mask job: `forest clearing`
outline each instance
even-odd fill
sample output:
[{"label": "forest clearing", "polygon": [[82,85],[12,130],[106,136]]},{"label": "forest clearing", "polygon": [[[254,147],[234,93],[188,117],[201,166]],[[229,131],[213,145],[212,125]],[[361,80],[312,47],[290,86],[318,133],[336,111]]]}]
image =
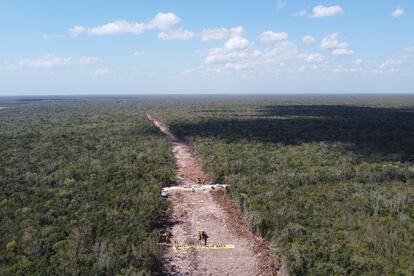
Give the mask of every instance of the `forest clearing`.
[{"label": "forest clearing", "polygon": [[172,209],[169,218],[169,222],[173,245],[193,245],[202,244],[202,240],[198,240],[197,231],[201,229],[207,232],[209,237],[208,245],[231,245],[235,247],[221,250],[195,249],[179,249],[169,250],[164,257],[164,274],[169,275],[278,275],[269,251],[263,239],[254,236],[238,214],[234,204],[225,195],[225,186],[217,185],[206,185],[209,181],[193,152],[185,141],[179,139],[171,132],[167,126],[152,115],[146,115],[167,137],[172,144],[172,150],[177,166],[177,186],[163,189],[167,194]]}]

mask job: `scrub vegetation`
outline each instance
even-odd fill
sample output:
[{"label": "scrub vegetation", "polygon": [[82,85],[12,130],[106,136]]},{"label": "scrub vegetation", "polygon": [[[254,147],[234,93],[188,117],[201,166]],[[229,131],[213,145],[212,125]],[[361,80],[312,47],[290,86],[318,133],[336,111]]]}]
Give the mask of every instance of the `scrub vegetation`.
[{"label": "scrub vegetation", "polygon": [[163,252],[156,245],[160,224],[168,207],[159,195],[161,188],[174,182],[175,173],[168,142],[145,117],[145,111],[150,111],[169,124],[172,131],[188,140],[199,155],[205,170],[213,176],[214,182],[230,184],[229,192],[253,231],[267,239],[279,260],[292,275],[362,275],[409,275],[414,273],[414,100],[413,96],[232,96],[173,96],[169,97],[97,98],[2,101],[0,105],[8,107],[0,112],[0,274],[119,274],[156,272]]},{"label": "scrub vegetation", "polygon": [[168,143],[146,118],[141,100],[87,99],[74,100],[44,101],[30,99],[26,101],[9,101],[5,103],[9,108],[0,111],[0,274],[5,275],[113,275],[157,271],[162,253],[157,246],[158,227],[167,207],[159,195],[162,187],[171,183],[175,174]]},{"label": "scrub vegetation", "polygon": [[200,156],[206,171],[212,173],[216,183],[230,184],[230,194],[238,204],[251,229],[268,240],[291,275],[362,275],[409,275],[414,273],[414,145],[414,96],[397,96],[287,97],[278,97],[233,98],[219,97],[200,100],[188,98],[180,101],[180,108],[164,109],[160,114],[162,118],[168,119],[171,129],[191,142]]}]

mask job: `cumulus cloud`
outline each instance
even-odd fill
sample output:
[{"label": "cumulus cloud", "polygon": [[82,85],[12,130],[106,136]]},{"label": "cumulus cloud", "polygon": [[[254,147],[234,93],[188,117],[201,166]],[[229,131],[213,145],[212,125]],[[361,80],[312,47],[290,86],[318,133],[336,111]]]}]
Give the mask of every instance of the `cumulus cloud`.
[{"label": "cumulus cloud", "polygon": [[317,18],[321,17],[325,17],[334,16],[343,13],[343,11],[342,7],[338,5],[332,6],[324,6],[320,5],[313,8],[313,13],[311,17]]},{"label": "cumulus cloud", "polygon": [[118,21],[111,22],[104,25],[91,28],[87,30],[88,34],[91,35],[106,35],[127,34],[143,34],[146,28],[144,23],[129,22],[124,20],[116,20]]},{"label": "cumulus cloud", "polygon": [[210,67],[202,69],[211,73],[225,72],[223,70],[242,70],[253,69],[258,61],[263,61],[263,57],[261,51],[255,49],[254,44],[247,40],[245,36],[243,27],[239,26],[228,30],[228,38],[222,47],[210,49],[205,58],[205,64],[210,65]]},{"label": "cumulus cloud", "polygon": [[340,49],[335,49],[332,51],[332,55],[337,56],[341,56],[350,55],[354,54],[354,51],[349,49],[343,48],[338,48]]},{"label": "cumulus cloud", "polygon": [[274,42],[283,41],[288,39],[288,34],[285,32],[278,32],[266,31],[261,33],[260,38],[261,42],[265,43]]},{"label": "cumulus cloud", "polygon": [[273,72],[283,70],[290,70],[297,73],[297,68],[303,65],[305,69],[314,71],[326,66],[327,62],[322,54],[318,53],[301,53],[293,42],[288,40],[288,34],[282,33],[277,33],[270,31],[264,31],[260,37],[263,42],[272,42],[271,47],[263,50],[256,49],[254,42],[252,43],[245,38],[241,28],[237,34],[240,34],[231,37],[226,41],[222,47],[210,49],[207,54],[205,61],[206,67],[197,71],[213,73],[223,73],[230,70],[237,71],[245,70],[251,73],[260,71],[265,72]]},{"label": "cumulus cloud", "polygon": [[399,17],[403,15],[404,15],[405,11],[401,7],[397,7],[391,14],[391,16],[395,17]]},{"label": "cumulus cloud", "polygon": [[202,31],[201,36],[202,40],[204,41],[217,40],[221,40],[226,39],[229,35],[229,30],[228,30],[224,28],[216,28],[214,29],[206,29]]},{"label": "cumulus cloud", "polygon": [[248,40],[240,36],[234,36],[236,37],[232,37],[225,43],[225,47],[229,50],[234,50],[243,49],[247,48],[250,44]]},{"label": "cumulus cloud", "polygon": [[[213,48],[208,51],[205,57],[205,66],[196,70],[187,71],[187,73],[200,73],[204,74],[223,73],[231,71],[244,71],[243,75],[248,74],[270,74],[285,73],[289,72],[293,73],[302,72],[320,72],[333,73],[339,61],[333,60],[318,52],[310,53],[301,52],[294,42],[290,41],[287,34],[276,33],[271,31],[265,31],[260,36],[260,40],[266,42],[273,42],[269,48],[261,49],[245,37],[243,27],[238,30],[223,43],[222,47]],[[349,48],[349,43],[340,40],[336,32],[325,37],[321,44],[323,49],[329,49],[333,56],[341,56],[350,55],[355,52]],[[357,66],[358,61],[349,68],[338,69],[337,72],[354,72],[362,70],[364,68]],[[308,43],[315,42],[315,38],[308,36],[308,38],[301,40]]]},{"label": "cumulus cloud", "polygon": [[95,57],[81,57],[79,61],[80,64],[83,65],[90,65],[95,64],[99,62],[99,59]]},{"label": "cumulus cloud", "polygon": [[[251,56],[255,55],[255,51],[251,47],[252,44],[244,37],[244,29],[241,27],[237,27],[229,30],[229,39],[225,42],[223,47],[211,49],[208,53],[204,63],[209,64],[217,64],[221,63],[234,64],[245,64],[249,60]],[[229,69],[229,66],[226,68]]]},{"label": "cumulus cloud", "polygon": [[312,44],[316,42],[315,38],[311,36],[307,35],[308,36],[304,36],[302,39],[302,42],[305,44]]},{"label": "cumulus cloud", "polygon": [[348,49],[350,45],[349,44],[348,42],[340,41],[339,38],[339,34],[337,33],[332,33],[323,38],[320,45],[322,49],[331,49],[332,51],[332,55],[337,56],[341,56],[350,55],[354,54],[354,50]]},{"label": "cumulus cloud", "polygon": [[337,33],[332,33],[323,38],[321,43],[321,47],[324,49],[346,48],[350,47],[348,46],[350,45],[346,42],[340,42],[339,39],[339,34]]},{"label": "cumulus cloud", "polygon": [[322,55],[318,53],[312,53],[314,54],[310,54],[305,57],[305,61],[307,62],[314,63],[320,63],[324,62],[324,59],[323,55]]},{"label": "cumulus cloud", "polygon": [[238,27],[231,28],[229,33],[230,37],[244,36],[245,32],[244,34],[244,28],[242,26],[238,26]]},{"label": "cumulus cloud", "polygon": [[143,33],[147,30],[161,30],[165,31],[175,26],[180,22],[180,18],[173,13],[158,13],[154,18],[147,22],[142,23],[140,22],[131,22],[124,20],[117,20],[103,25],[90,28],[87,28],[83,26],[76,26],[70,29],[69,31],[74,38],[82,34],[95,35],[95,36],[102,35],[108,35],[131,34],[137,35]]},{"label": "cumulus cloud", "polygon": [[164,32],[162,32],[158,34],[158,37],[163,40],[189,40],[193,38],[194,37],[194,33],[190,31],[181,29],[173,29],[175,30],[171,30]]},{"label": "cumulus cloud", "polygon": [[178,24],[181,20],[180,18],[173,13],[158,13],[155,17],[146,24],[147,28],[152,29],[168,30],[170,28]]}]

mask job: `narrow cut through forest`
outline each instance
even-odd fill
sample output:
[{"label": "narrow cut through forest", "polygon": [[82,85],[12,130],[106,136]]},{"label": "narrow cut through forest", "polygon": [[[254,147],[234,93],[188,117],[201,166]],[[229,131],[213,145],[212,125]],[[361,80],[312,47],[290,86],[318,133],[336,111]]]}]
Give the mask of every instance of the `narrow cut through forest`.
[{"label": "narrow cut through forest", "polygon": [[[225,185],[212,185],[208,176],[203,171],[201,165],[190,146],[184,141],[178,138],[170,131],[168,127],[153,115],[147,114],[148,118],[164,133],[171,143],[177,169],[177,186],[164,188],[171,206],[169,214],[169,230],[172,234],[171,246],[164,257],[163,273],[167,275],[278,275],[279,273],[265,241],[252,233],[241,218],[235,204],[225,195]],[[194,248],[200,246],[204,243],[199,240],[197,234],[199,229],[205,230],[209,237],[206,248]],[[223,249],[214,249],[210,246],[224,246],[228,247]],[[178,248],[184,246],[189,248]]]}]

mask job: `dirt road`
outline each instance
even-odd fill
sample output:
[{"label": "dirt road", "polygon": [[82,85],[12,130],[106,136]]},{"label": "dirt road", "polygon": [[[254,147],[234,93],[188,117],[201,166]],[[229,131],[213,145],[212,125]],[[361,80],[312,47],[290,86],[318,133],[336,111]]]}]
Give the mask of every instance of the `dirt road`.
[{"label": "dirt road", "polygon": [[177,186],[163,189],[168,195],[168,199],[171,203],[172,209],[169,215],[169,223],[172,234],[172,245],[201,245],[205,244],[198,240],[197,229],[205,230],[209,236],[208,245],[230,245],[234,248],[217,249],[205,248],[186,248],[178,249],[174,246],[170,247],[164,259],[163,275],[278,275],[273,259],[265,242],[260,238],[252,234],[247,226],[242,220],[235,205],[225,194],[225,187],[220,185],[210,185],[209,178],[203,171],[201,166],[194,153],[188,145],[173,135],[167,126],[152,115],[147,114],[148,118],[166,135],[172,144],[172,151],[176,160],[177,172]]}]

